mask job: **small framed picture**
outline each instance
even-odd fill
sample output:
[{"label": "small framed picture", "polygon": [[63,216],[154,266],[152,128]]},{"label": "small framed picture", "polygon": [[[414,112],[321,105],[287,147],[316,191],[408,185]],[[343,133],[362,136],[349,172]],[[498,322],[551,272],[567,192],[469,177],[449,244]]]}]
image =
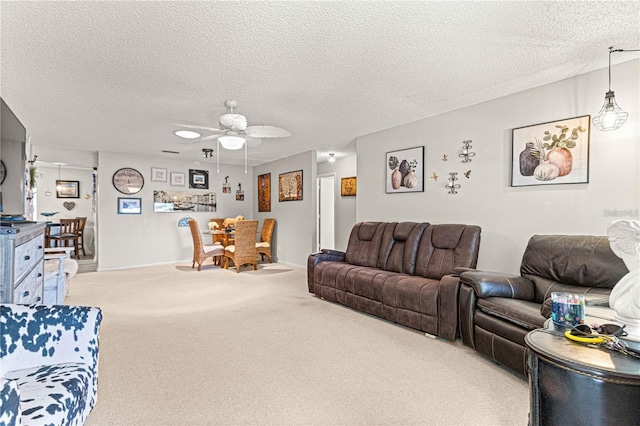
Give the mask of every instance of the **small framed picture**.
[{"label": "small framed picture", "polygon": [[356,192],[357,184],[356,177],[349,177],[345,178],[341,178],[341,196],[356,196]]},{"label": "small framed picture", "polygon": [[170,174],[171,180],[170,185],[173,186],[185,186],[185,174],[183,173],[175,172],[171,172]]},{"label": "small framed picture", "polygon": [[167,169],[161,168],[156,168],[152,167],[151,170],[151,181],[162,182],[167,182]]},{"label": "small framed picture", "polygon": [[232,191],[231,192],[231,187],[229,183],[223,183],[222,186],[223,190],[222,192],[226,194],[228,193],[229,195]]},{"label": "small framed picture", "polygon": [[56,188],[57,198],[79,198],[79,181],[56,180]]},{"label": "small framed picture", "polygon": [[240,190],[236,191],[236,201],[244,201],[244,192],[243,190]]},{"label": "small framed picture", "polygon": [[201,170],[189,169],[189,187],[199,189],[208,189],[208,170]]},{"label": "small framed picture", "polygon": [[128,198],[118,197],[118,214],[141,214],[141,198]]}]

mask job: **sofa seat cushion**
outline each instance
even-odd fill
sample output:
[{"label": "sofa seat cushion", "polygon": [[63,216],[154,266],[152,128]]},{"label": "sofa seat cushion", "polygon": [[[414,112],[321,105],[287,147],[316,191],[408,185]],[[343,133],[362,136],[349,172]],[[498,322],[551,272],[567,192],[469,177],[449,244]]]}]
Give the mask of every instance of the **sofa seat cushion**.
[{"label": "sofa seat cushion", "polygon": [[515,299],[496,297],[489,297],[491,298],[478,299],[477,304],[478,309],[490,316],[501,318],[511,323],[530,331],[538,328],[542,328],[546,319],[540,312],[541,305],[538,303]]},{"label": "sofa seat cushion", "polygon": [[24,369],[5,373],[3,377],[16,381],[19,389],[23,423],[26,424],[77,425],[83,424],[89,412],[84,406],[89,403],[88,390],[94,379],[91,370],[87,364],[76,363],[61,364]]}]

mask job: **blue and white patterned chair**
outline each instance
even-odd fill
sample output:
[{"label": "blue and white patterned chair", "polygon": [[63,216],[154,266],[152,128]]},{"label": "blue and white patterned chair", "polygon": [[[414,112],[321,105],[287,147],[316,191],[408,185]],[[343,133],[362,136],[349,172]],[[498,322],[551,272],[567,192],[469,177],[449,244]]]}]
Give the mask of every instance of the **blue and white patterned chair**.
[{"label": "blue and white patterned chair", "polygon": [[82,425],[95,405],[97,397],[99,328],[102,318],[101,310],[95,307],[0,304],[0,397],[0,425]]}]

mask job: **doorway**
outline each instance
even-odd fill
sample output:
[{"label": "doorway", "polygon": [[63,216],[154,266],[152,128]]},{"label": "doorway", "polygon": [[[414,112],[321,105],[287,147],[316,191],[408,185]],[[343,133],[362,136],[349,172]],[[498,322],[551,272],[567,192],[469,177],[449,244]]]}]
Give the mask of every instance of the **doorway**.
[{"label": "doorway", "polygon": [[335,221],[334,217],[335,213],[334,203],[335,183],[335,173],[328,175],[321,175],[317,177],[317,192],[318,196],[317,205],[317,239],[318,245],[317,250],[324,249],[334,249],[335,245]]}]

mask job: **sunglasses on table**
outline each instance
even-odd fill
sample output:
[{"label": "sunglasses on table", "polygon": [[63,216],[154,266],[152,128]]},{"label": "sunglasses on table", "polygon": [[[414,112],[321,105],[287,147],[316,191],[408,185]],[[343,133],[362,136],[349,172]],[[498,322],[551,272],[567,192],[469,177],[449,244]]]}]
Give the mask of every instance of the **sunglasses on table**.
[{"label": "sunglasses on table", "polygon": [[626,336],[628,333],[624,330],[625,326],[621,326],[614,324],[591,325],[581,324],[576,326],[571,330],[565,331],[565,337],[571,340],[592,345],[599,345],[611,350],[619,352],[636,358],[640,358],[640,351],[635,349],[629,348],[625,342],[618,339],[618,337]]},{"label": "sunglasses on table", "polygon": [[614,324],[596,324],[590,325],[584,324],[580,324],[573,327],[571,334],[575,336],[594,337],[600,337],[603,335],[622,337],[627,336],[628,333],[624,330],[625,325],[621,326]]}]

